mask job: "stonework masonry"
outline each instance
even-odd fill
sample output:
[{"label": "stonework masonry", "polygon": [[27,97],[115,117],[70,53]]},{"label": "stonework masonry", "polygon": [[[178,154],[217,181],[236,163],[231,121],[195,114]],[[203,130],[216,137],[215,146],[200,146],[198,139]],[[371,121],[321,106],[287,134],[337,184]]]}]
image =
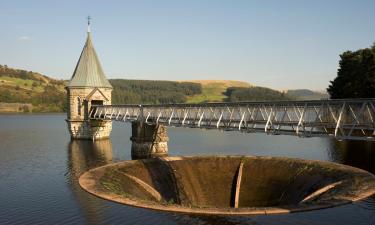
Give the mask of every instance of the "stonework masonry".
[{"label": "stonework masonry", "polygon": [[89,115],[89,111],[93,103],[98,103],[106,105],[111,103],[111,88],[67,88],[68,96],[68,116],[67,121],[68,125],[68,129],[71,135],[72,139],[90,139],[95,140],[99,139],[108,138],[112,129],[112,122],[109,120],[103,120],[99,121],[95,120],[90,120]]},{"label": "stonework masonry", "polygon": [[167,143],[169,139],[167,134],[167,130],[165,126],[159,124],[157,125],[154,124],[152,125],[144,123],[145,122],[133,121],[132,124],[132,135],[131,139],[132,143],[131,150],[132,159],[136,159],[147,158],[157,156],[166,156],[168,153],[168,145]]}]

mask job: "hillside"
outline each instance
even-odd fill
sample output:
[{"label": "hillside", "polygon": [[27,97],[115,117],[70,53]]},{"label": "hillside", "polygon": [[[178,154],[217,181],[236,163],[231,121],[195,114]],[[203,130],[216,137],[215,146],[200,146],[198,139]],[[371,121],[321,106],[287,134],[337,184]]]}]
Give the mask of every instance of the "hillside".
[{"label": "hillside", "polygon": [[[66,110],[66,92],[64,88],[67,81],[53,79],[39,73],[23,70],[10,68],[5,65],[0,65],[0,112],[62,112]],[[199,83],[187,82],[161,81],[141,80],[111,79],[110,82],[114,88],[112,95],[112,100],[113,104],[152,104],[175,103],[182,103],[186,102],[188,97],[194,95],[202,94],[202,87]]]},{"label": "hillside", "polygon": [[294,98],[300,100],[313,100],[328,99],[329,97],[330,96],[326,93],[315,91],[310,90],[306,89],[296,89],[294,90],[288,90],[286,91],[286,95],[292,98]]},{"label": "hillside", "polygon": [[159,81],[151,80],[136,80],[114,79],[109,80],[112,85],[114,89],[112,93],[112,100],[113,104],[136,104],[140,103],[147,104],[179,103],[185,103],[190,96],[198,95],[202,93],[202,87],[200,84],[189,82]]},{"label": "hillside", "polygon": [[197,83],[202,85],[202,93],[190,96],[187,96],[187,103],[215,102],[221,102],[228,101],[232,102],[239,101],[252,101],[275,100],[317,100],[322,99],[329,98],[328,94],[307,89],[297,89],[293,90],[279,91],[272,89],[264,87],[260,87],[252,85],[246,82],[241,81],[225,80],[188,80],[185,82],[190,82]]},{"label": "hillside", "polygon": [[287,100],[293,100],[295,99],[288,96],[283,92],[282,92],[268,88],[262,87],[254,86],[252,87],[231,87],[227,88],[225,94],[227,97],[226,101],[231,102],[255,101],[266,101]]},{"label": "hillside", "polygon": [[[189,80],[188,82],[196,83],[201,85],[202,87],[202,92],[203,93],[190,96],[187,97],[187,103],[191,103],[212,102],[222,102],[224,101],[228,98],[225,94],[227,88],[234,87],[251,87],[250,83],[240,81],[226,80]],[[182,82],[186,82],[184,81],[179,81]]]},{"label": "hillside", "polygon": [[[227,101],[233,102],[242,101],[281,100],[306,100],[328,98],[327,94],[304,89],[290,90],[282,92],[268,88],[254,86],[246,82],[226,80],[197,80],[175,81],[137,80],[111,79],[110,82],[114,88],[112,95],[112,100],[113,104],[149,104],[182,103],[222,102]],[[0,65],[0,112],[62,112],[66,110],[66,92],[64,88],[67,82],[62,80],[57,80],[35,72],[10,68]]]},{"label": "hillside", "polygon": [[56,80],[35,72],[9,68],[5,64],[4,66],[0,65],[0,103],[19,103],[32,104],[33,107],[25,107],[15,104],[2,105],[0,109],[3,112],[27,112],[32,110],[34,112],[60,112],[64,110],[66,106],[66,97],[64,88],[65,82],[61,80]]}]

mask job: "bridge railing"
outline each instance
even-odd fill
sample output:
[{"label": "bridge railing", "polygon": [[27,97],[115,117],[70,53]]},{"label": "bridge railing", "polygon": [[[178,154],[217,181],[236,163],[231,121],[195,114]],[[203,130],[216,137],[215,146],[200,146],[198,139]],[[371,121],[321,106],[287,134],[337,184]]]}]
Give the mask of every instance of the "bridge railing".
[{"label": "bridge railing", "polygon": [[252,102],[226,103],[186,104],[142,105],[112,105],[96,106],[92,107],[90,114],[90,119],[105,119],[123,121],[141,121],[152,124],[161,124],[169,126],[178,126],[211,129],[234,130],[245,132],[264,132],[270,134],[284,134],[295,135],[303,137],[322,136],[333,136],[339,139],[348,139],[375,140],[375,99],[344,99],[340,100],[293,101]]}]

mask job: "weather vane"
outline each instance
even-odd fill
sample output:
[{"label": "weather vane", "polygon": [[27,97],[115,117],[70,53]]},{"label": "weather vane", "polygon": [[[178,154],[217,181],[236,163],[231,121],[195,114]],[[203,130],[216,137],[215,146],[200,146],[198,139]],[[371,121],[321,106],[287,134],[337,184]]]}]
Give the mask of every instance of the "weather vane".
[{"label": "weather vane", "polygon": [[87,18],[88,24],[88,32],[91,32],[90,27],[90,23],[91,19],[90,14]]}]

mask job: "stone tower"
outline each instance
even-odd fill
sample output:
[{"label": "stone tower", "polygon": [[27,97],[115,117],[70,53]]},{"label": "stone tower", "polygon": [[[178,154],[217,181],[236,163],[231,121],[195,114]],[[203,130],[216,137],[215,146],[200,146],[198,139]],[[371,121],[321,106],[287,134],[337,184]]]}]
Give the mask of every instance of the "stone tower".
[{"label": "stone tower", "polygon": [[106,78],[93,45],[92,42],[90,27],[90,20],[88,26],[87,39],[71,79],[66,87],[68,100],[67,119],[68,128],[71,135],[72,139],[90,139],[95,140],[97,139],[108,138],[112,129],[112,122],[108,120],[90,120],[89,116],[89,112],[92,105],[104,105],[111,104],[111,93],[113,88]]}]

